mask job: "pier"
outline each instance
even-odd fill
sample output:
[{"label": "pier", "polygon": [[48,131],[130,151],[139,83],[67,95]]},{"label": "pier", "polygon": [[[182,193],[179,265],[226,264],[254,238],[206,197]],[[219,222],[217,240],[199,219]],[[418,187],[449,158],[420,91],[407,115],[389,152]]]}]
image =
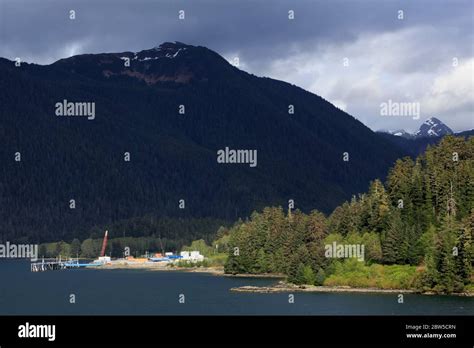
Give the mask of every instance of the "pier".
[{"label": "pier", "polygon": [[61,260],[61,258],[57,259],[45,259],[43,258],[41,262],[37,262],[31,263],[31,272],[40,272],[56,270],[60,270],[74,268],[91,267],[95,266],[99,266],[102,264],[97,262],[91,263],[80,263],[78,259]]},{"label": "pier", "polygon": [[41,262],[31,262],[31,272],[41,272],[53,270],[60,270],[73,268],[94,267],[100,266],[106,263],[110,262],[110,257],[105,255],[108,237],[108,231],[105,231],[105,233],[102,245],[101,252],[98,259],[93,261],[92,263],[88,262],[81,263],[79,257],[75,258],[70,258],[62,262],[61,257],[53,259],[45,259],[43,257]]},{"label": "pier", "polygon": [[62,259],[42,259],[42,261],[41,262],[37,262],[31,263],[31,271],[34,272],[40,272],[53,270],[57,270],[66,269],[66,262],[62,261],[60,260]]}]

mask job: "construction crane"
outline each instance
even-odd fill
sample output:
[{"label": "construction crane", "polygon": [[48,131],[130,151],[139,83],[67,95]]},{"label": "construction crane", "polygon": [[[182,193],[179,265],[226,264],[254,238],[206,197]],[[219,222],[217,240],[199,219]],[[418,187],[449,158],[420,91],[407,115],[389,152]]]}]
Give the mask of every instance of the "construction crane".
[{"label": "construction crane", "polygon": [[105,256],[105,252],[107,244],[108,235],[108,231],[106,229],[103,241],[101,250],[100,254],[100,258],[101,257]]}]

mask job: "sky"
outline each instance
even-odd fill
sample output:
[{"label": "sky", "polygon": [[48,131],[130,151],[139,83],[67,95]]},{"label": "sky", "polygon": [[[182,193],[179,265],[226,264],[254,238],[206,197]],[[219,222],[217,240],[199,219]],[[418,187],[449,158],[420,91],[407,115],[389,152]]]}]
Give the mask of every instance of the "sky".
[{"label": "sky", "polygon": [[[437,117],[456,131],[474,129],[474,0],[299,0],[79,0],[0,0],[0,57],[42,64],[49,64],[59,59],[82,53],[137,51],[151,48],[168,41],[180,41],[187,44],[205,46],[217,52],[230,61],[239,57],[239,68],[259,76],[265,76],[289,82],[319,95],[355,117],[374,130],[394,130],[402,128],[414,132],[426,118]],[[415,107],[400,115],[393,108],[388,116],[381,112],[383,104],[395,106],[409,105]],[[179,10],[184,10],[184,20],[178,18]],[[70,18],[70,10],[75,10],[75,19]],[[289,11],[294,11],[294,19],[289,19]]]}]

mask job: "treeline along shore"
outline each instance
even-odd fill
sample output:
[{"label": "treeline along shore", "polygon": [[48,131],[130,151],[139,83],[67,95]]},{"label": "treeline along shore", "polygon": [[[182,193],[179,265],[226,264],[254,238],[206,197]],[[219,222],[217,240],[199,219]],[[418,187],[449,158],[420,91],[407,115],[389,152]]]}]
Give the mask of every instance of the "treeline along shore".
[{"label": "treeline along shore", "polygon": [[[290,283],[299,284],[390,289],[412,289],[420,292],[457,293],[473,291],[472,260],[473,252],[472,235],[474,228],[474,137],[467,138],[447,136],[436,146],[429,148],[415,160],[408,157],[398,160],[390,170],[384,185],[380,180],[373,180],[368,191],[337,207],[329,217],[317,211],[306,214],[297,210],[286,214],[282,208],[266,208],[260,213],[254,213],[249,220],[234,226],[229,233],[229,255],[225,267],[226,273],[284,273]],[[346,250],[353,251],[347,256]]]},{"label": "treeline along shore", "polygon": [[[408,157],[397,160],[384,182],[377,179],[371,182],[368,191],[353,198],[339,206],[328,216],[318,211],[306,213],[292,208],[293,201],[289,203],[289,207],[268,207],[259,212],[255,212],[245,221],[239,220],[229,228],[220,226],[213,240],[195,240],[187,249],[199,250],[206,258],[205,262],[188,267],[216,267],[231,275],[255,275],[278,274],[284,276],[290,290],[294,285],[308,288],[329,287],[336,289],[353,288],[391,290],[395,289],[426,293],[458,293],[469,294],[474,291],[472,268],[474,249],[472,238],[474,227],[474,137],[468,138],[445,136],[439,144],[428,149],[414,160]],[[127,244],[134,243],[140,252],[151,246],[159,250],[158,239],[147,238],[115,239],[117,251]],[[84,247],[97,251],[100,246],[100,240],[89,240],[90,246],[80,242],[64,243],[60,248],[69,249],[69,254],[84,254]]]}]

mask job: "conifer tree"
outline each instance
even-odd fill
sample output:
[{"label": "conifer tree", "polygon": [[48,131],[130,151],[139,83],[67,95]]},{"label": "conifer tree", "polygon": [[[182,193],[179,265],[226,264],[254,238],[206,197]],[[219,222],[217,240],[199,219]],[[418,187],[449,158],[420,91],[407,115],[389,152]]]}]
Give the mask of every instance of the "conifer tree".
[{"label": "conifer tree", "polygon": [[457,280],[464,285],[468,284],[470,280],[472,268],[472,255],[471,251],[472,245],[472,228],[474,225],[474,209],[470,216],[464,220],[463,225],[458,228],[458,233],[456,242],[455,268],[456,272]]},{"label": "conifer tree", "polygon": [[390,204],[388,196],[383,185],[380,180],[376,179],[371,184],[369,190],[370,199],[371,203],[371,210],[369,220],[369,230],[374,231],[381,232],[387,228],[388,220],[390,209]]},{"label": "conifer tree", "polygon": [[382,244],[383,262],[391,264],[395,263],[399,260],[400,256],[399,254],[403,240],[404,226],[401,220],[401,215],[398,209],[392,211],[389,222],[388,227],[383,239]]}]

